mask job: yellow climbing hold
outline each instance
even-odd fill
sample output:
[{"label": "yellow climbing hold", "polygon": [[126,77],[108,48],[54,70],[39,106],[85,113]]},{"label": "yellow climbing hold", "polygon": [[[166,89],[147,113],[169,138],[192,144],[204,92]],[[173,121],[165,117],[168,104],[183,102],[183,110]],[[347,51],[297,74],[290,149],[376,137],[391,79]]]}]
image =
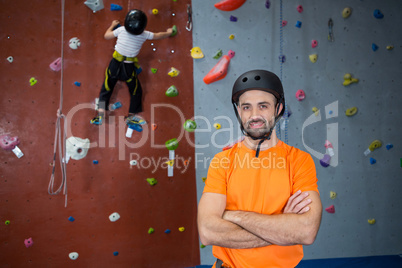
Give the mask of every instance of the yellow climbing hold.
[{"label": "yellow climbing hold", "polygon": [[164,162],[170,166],[173,166],[174,164],[174,159],[173,159],[171,160],[170,160],[166,162]]},{"label": "yellow climbing hold", "polygon": [[206,177],[202,177],[202,180],[205,184],[205,182],[207,178]]},{"label": "yellow climbing hold", "polygon": [[194,47],[190,50],[191,52],[191,56],[195,59],[199,59],[204,57],[204,55],[201,49],[199,48],[201,47]]},{"label": "yellow climbing hold", "polygon": [[185,230],[185,228],[184,227],[180,227],[178,228],[180,232],[184,232]]},{"label": "yellow climbing hold", "polygon": [[232,33],[229,37],[230,40],[233,40],[235,37]]},{"label": "yellow climbing hold", "polygon": [[358,109],[356,108],[358,107],[352,107],[348,109],[347,109],[345,113],[347,117],[348,115],[349,117],[354,115],[356,114]]},{"label": "yellow climbing hold", "polygon": [[179,75],[180,71],[177,69],[173,67],[171,67],[171,69],[168,73],[169,76],[171,77],[175,77]]},{"label": "yellow climbing hold", "polygon": [[337,195],[336,192],[330,191],[330,197],[331,199],[335,199]]},{"label": "yellow climbing hold", "polygon": [[318,55],[316,54],[312,54],[308,56],[310,57],[309,58],[312,63],[315,63],[317,61],[318,57]]},{"label": "yellow climbing hold", "polygon": [[382,145],[381,141],[379,140],[375,140],[370,144],[369,149],[371,151],[372,151],[376,149],[381,147]]},{"label": "yellow climbing hold", "polygon": [[153,9],[152,12],[153,15],[157,15],[159,13],[158,9]]},{"label": "yellow climbing hold", "polygon": [[313,107],[312,110],[315,114],[317,117],[319,115],[319,111],[317,107]]},{"label": "yellow climbing hold", "polygon": [[215,127],[213,128],[220,129],[221,127],[222,126],[218,123],[215,123],[213,126]]},{"label": "yellow climbing hold", "polygon": [[387,46],[386,47],[387,50],[391,50],[395,47],[391,45]]},{"label": "yellow climbing hold", "polygon": [[346,86],[347,86],[353,83],[357,83],[359,80],[360,79],[352,78],[352,77],[350,73],[348,73],[344,75],[344,80],[343,85]]},{"label": "yellow climbing hold", "polygon": [[374,219],[368,219],[368,223],[371,225],[375,224],[376,222],[377,221],[373,218]]}]

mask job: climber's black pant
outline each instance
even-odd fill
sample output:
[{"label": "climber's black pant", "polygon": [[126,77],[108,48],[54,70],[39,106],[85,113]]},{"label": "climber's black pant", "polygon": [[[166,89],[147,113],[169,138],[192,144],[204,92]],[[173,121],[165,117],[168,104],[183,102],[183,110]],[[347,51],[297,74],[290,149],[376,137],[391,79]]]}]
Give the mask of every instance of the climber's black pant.
[{"label": "climber's black pant", "polygon": [[102,86],[99,98],[99,107],[108,110],[109,104],[110,99],[114,88],[118,80],[125,81],[128,87],[130,94],[130,102],[129,113],[137,113],[142,112],[142,88],[137,76],[135,64],[133,63],[126,63],[122,61],[120,62],[113,57],[106,71],[105,76],[105,80]]}]

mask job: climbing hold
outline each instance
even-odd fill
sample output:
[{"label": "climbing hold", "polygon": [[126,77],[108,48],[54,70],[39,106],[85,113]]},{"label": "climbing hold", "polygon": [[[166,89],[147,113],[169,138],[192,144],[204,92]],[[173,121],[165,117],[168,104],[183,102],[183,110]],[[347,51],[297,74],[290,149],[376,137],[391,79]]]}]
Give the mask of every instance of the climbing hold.
[{"label": "climbing hold", "polygon": [[379,47],[374,43],[372,45],[372,49],[373,51],[377,51]]},{"label": "climbing hold", "polygon": [[207,177],[202,177],[202,180],[205,184],[205,182],[207,179]]},{"label": "climbing hold", "polygon": [[318,57],[318,55],[316,54],[311,54],[310,53],[309,58],[312,63],[315,63],[317,61]]},{"label": "climbing hold", "polygon": [[329,213],[335,213],[335,209],[334,205],[330,205],[332,206],[327,207],[325,210]]},{"label": "climbing hold", "polygon": [[387,46],[386,47],[387,50],[391,50],[395,47],[391,45]]},{"label": "climbing hold", "polygon": [[154,228],[150,227],[152,228],[149,228],[148,233],[149,234],[151,234],[155,231]]},{"label": "climbing hold", "polygon": [[81,44],[79,39],[76,37],[74,37],[70,39],[69,42],[69,46],[70,48],[76,50],[74,49],[78,49],[79,46],[80,48],[80,44]]},{"label": "climbing hold", "polygon": [[218,59],[222,56],[222,52],[223,53],[221,49],[219,49],[215,54],[213,57],[214,59]]},{"label": "climbing hold", "polygon": [[288,22],[285,20],[283,20],[282,23],[282,27],[286,26]]},{"label": "climbing hold", "polygon": [[168,73],[169,76],[171,77],[175,77],[179,75],[180,73],[181,72],[177,69],[173,67],[171,67],[171,69]]},{"label": "climbing hold", "polygon": [[335,155],[333,149],[333,145],[327,140],[326,140],[324,145],[327,150],[328,150],[328,154],[332,157]]},{"label": "climbing hold", "polygon": [[29,81],[31,86],[35,85],[37,82],[37,81],[33,76],[32,79],[31,77]]},{"label": "climbing hold", "polygon": [[374,158],[370,158],[370,164],[372,165],[376,163],[376,160]]},{"label": "climbing hold", "polygon": [[98,164],[99,163],[98,160],[93,160],[93,164]]},{"label": "climbing hold", "polygon": [[189,160],[184,160],[184,166],[187,166],[189,164]]},{"label": "climbing hold", "polygon": [[331,157],[330,155],[326,154],[323,155],[325,156],[321,159],[320,158],[320,163],[323,167],[327,167],[331,164],[329,164]]},{"label": "climbing hold", "polygon": [[217,63],[208,73],[203,79],[204,83],[209,84],[220,80],[226,77],[228,68],[230,61],[231,58],[227,55],[224,55]]},{"label": "climbing hold", "polygon": [[76,252],[73,252],[69,253],[69,258],[72,260],[76,260],[78,258],[79,254]]},{"label": "climbing hold", "polygon": [[157,128],[157,123],[156,125],[155,123],[151,125],[152,130],[155,131]]},{"label": "climbing hold", "polygon": [[171,139],[165,142],[165,145],[168,150],[175,150],[178,146],[178,142],[176,138],[172,138],[174,139]]},{"label": "climbing hold", "polygon": [[122,103],[121,102],[117,102],[111,105],[109,110],[112,111],[116,110],[117,109],[122,107]]},{"label": "climbing hold", "polygon": [[301,89],[299,89],[296,93],[296,99],[299,101],[301,101],[305,99],[305,92]]},{"label": "climbing hold", "polygon": [[204,57],[204,55],[202,51],[199,47],[194,47],[190,50],[192,58],[196,59],[200,59]]},{"label": "climbing hold", "polygon": [[237,22],[238,18],[237,20],[237,17],[231,15],[230,17],[230,21],[235,22]]},{"label": "climbing hold", "polygon": [[312,48],[313,48],[317,47],[318,43],[317,40],[312,40],[311,43]]},{"label": "climbing hold", "polygon": [[389,149],[393,148],[393,144],[387,144],[386,147],[387,150],[391,150]]},{"label": "climbing hold", "polygon": [[229,58],[231,59],[235,56],[235,52],[233,50],[229,50],[228,53]]},{"label": "climbing hold", "polygon": [[81,85],[81,83],[76,81],[75,83],[74,81],[74,85],[80,87]]},{"label": "climbing hold", "polygon": [[69,221],[74,222],[75,220],[71,215],[68,219]]},{"label": "climbing hold", "polygon": [[8,60],[11,64],[13,62],[13,58],[14,57],[11,56],[7,57],[7,62]]},{"label": "climbing hold", "polygon": [[187,119],[183,125],[184,129],[189,132],[194,132],[194,130],[195,130],[197,126],[195,122],[196,121],[194,121],[190,119],[188,119],[188,121]]},{"label": "climbing hold", "polygon": [[169,87],[165,93],[165,95],[169,97],[174,97],[179,95],[177,94],[179,94],[177,89],[176,86],[173,85]]},{"label": "climbing hold", "polygon": [[200,248],[205,248],[206,246],[202,244],[201,243]]},{"label": "climbing hold", "polygon": [[221,128],[221,124],[217,123],[216,123],[213,125],[215,129],[220,129]]},{"label": "climbing hold", "polygon": [[221,1],[215,4],[214,6],[218,9],[224,11],[232,11],[237,9],[242,6],[245,2],[247,0],[221,0]]},{"label": "climbing hold", "polygon": [[232,40],[236,37],[232,34],[230,36],[229,34],[229,39]]},{"label": "climbing hold", "polygon": [[49,66],[53,71],[60,71],[62,64],[61,65],[62,61],[61,57],[60,57],[58,58],[52,62]]},{"label": "climbing hold", "polygon": [[174,24],[172,27],[172,34],[170,36],[172,37],[176,35],[178,31],[177,28],[176,24],[175,26]]},{"label": "climbing hold", "polygon": [[376,222],[376,221],[373,217],[372,219],[368,219],[368,223],[371,225],[375,224]]},{"label": "climbing hold", "polygon": [[9,225],[11,223],[9,222],[11,221],[7,220],[5,221],[5,225]]},{"label": "climbing hold", "polygon": [[7,135],[1,135],[0,138],[0,147],[4,149],[5,150],[13,150],[20,142],[17,136],[11,137]]},{"label": "climbing hold", "polygon": [[32,246],[33,244],[33,239],[31,238],[27,238],[29,239],[25,239],[24,242],[24,243],[27,248]]},{"label": "climbing hold", "polygon": [[300,13],[304,12],[303,11],[303,9],[302,5],[298,5],[297,7],[297,11]]},{"label": "climbing hold", "polygon": [[153,15],[157,15],[159,13],[158,9],[152,9],[152,13]]},{"label": "climbing hold", "polygon": [[352,11],[350,7],[347,7],[343,9],[342,14],[343,18],[348,18],[351,14]]},{"label": "climbing hold", "polygon": [[372,151],[376,149],[381,147],[382,146],[382,142],[379,140],[374,140],[369,146],[369,150]]},{"label": "climbing hold", "polygon": [[115,256],[118,256],[119,252],[117,251],[113,252],[114,257]]},{"label": "climbing hold", "polygon": [[152,186],[157,184],[158,181],[154,178],[148,178],[146,179],[148,183]]},{"label": "climbing hold", "polygon": [[301,28],[302,22],[301,21],[297,21],[295,25],[295,27],[300,28]]},{"label": "climbing hold", "polygon": [[180,232],[184,232],[185,230],[185,228],[183,227],[179,227],[178,229]]},{"label": "climbing hold", "polygon": [[347,108],[346,113],[345,111],[346,116],[350,117],[356,114],[358,110],[357,107],[352,107],[348,109]]},{"label": "climbing hold", "polygon": [[317,117],[319,115],[319,111],[317,107],[313,107],[312,110],[315,114]]},{"label": "climbing hold", "polygon": [[173,167],[174,163],[174,159],[170,159],[172,160],[169,160],[165,162],[169,167]]},{"label": "climbing hold", "polygon": [[330,191],[330,197],[331,199],[335,199],[337,195],[337,193],[332,191]]},{"label": "climbing hold", "polygon": [[265,5],[265,6],[268,10],[270,7],[270,0],[266,0]]},{"label": "climbing hold", "polygon": [[137,161],[136,160],[132,160],[129,162],[131,166],[133,166],[137,165]]},{"label": "climbing hold", "polygon": [[119,11],[123,9],[123,7],[117,4],[111,4],[110,10],[113,11]]},{"label": "climbing hold", "polygon": [[167,234],[168,234],[172,231],[170,229],[166,229],[164,232]]},{"label": "climbing hold", "polygon": [[373,13],[374,17],[378,19],[382,19],[384,16],[382,12],[378,9],[375,9]]},{"label": "climbing hold", "polygon": [[115,222],[120,219],[120,215],[116,212],[112,213],[109,217],[109,219],[111,222]]},{"label": "climbing hold", "polygon": [[154,75],[157,71],[157,68],[151,68],[151,71]]},{"label": "climbing hold", "polygon": [[344,80],[343,85],[346,86],[350,85],[350,84],[359,82],[359,79],[355,78],[352,78],[352,75],[349,73],[348,73],[344,75]]},{"label": "climbing hold", "polygon": [[[88,151],[90,147],[90,141],[87,137],[87,139],[82,139],[78,137],[70,136],[66,141],[66,162],[67,164],[70,158],[70,157],[75,160],[78,160],[82,159],[86,156]],[[98,164],[97,160],[93,160],[97,162],[95,163],[94,161],[94,164]]]},{"label": "climbing hold", "polygon": [[94,12],[94,13],[104,8],[103,0],[87,0],[87,1],[83,3]]}]

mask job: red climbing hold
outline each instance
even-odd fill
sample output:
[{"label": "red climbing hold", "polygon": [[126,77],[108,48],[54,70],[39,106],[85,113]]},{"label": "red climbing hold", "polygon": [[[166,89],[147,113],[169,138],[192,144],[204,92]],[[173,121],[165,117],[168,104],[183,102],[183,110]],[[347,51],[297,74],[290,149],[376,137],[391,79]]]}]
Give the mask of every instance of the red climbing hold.
[{"label": "red climbing hold", "polygon": [[232,11],[237,9],[240,7],[244,4],[246,0],[223,0],[213,5],[218,9],[224,11]]}]

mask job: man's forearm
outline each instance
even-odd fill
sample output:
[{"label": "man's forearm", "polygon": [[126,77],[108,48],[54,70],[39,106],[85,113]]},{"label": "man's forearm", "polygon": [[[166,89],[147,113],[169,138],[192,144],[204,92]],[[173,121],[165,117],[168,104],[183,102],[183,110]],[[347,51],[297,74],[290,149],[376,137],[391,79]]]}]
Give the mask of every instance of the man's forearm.
[{"label": "man's forearm", "polygon": [[268,242],[244,229],[236,224],[222,219],[215,219],[207,221],[203,224],[199,224],[199,229],[201,241],[204,245],[214,245],[223,247],[240,249],[243,248],[253,248],[267,246],[272,244]]}]

